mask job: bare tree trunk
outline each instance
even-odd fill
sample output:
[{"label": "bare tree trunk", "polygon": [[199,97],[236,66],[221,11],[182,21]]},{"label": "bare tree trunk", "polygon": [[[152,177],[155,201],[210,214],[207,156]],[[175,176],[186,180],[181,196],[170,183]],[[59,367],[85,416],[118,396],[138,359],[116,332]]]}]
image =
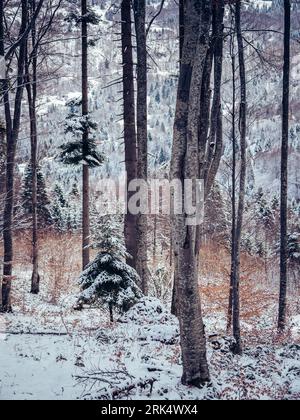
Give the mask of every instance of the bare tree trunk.
[{"label": "bare tree trunk", "polygon": [[0,164],[0,199],[2,198],[1,196],[4,194],[5,190],[5,125],[4,121],[0,120],[0,151],[1,157]]},{"label": "bare tree trunk", "polygon": [[181,64],[182,56],[183,52],[184,40],[185,24],[184,20],[185,12],[185,7],[184,0],[179,0],[179,52],[180,66]]},{"label": "bare tree trunk", "polygon": [[[180,76],[179,80],[174,132],[174,137],[170,178],[179,180],[190,179],[195,180],[199,178],[198,129],[199,124],[201,88],[203,74],[209,41],[209,31],[211,19],[211,3],[207,0],[203,1],[200,7],[197,0],[188,0],[186,4],[185,27],[185,35]],[[183,368],[182,382],[187,385],[199,386],[210,380],[206,354],[206,341],[203,323],[198,282],[198,256],[196,252],[196,226],[188,226],[186,213],[181,215],[173,215],[173,227],[175,258],[175,263],[177,267],[177,294],[179,314]]]},{"label": "bare tree trunk", "polygon": [[232,119],[232,195],[231,199],[232,209],[231,220],[232,218],[231,241],[231,268],[230,283],[229,298],[227,320],[227,333],[230,334],[231,329],[232,325],[233,309],[233,288],[234,274],[236,270],[235,266],[236,262],[236,171],[236,160],[237,145],[236,132],[236,73],[235,50],[234,46],[235,42],[234,35],[231,35],[230,46],[231,57],[232,77],[232,111],[231,115]]},{"label": "bare tree trunk", "polygon": [[[5,193],[5,164],[6,156],[5,158],[6,153],[5,148],[6,150],[6,144],[5,135],[6,133],[4,117],[1,116],[0,121],[0,157],[1,155],[0,162],[0,196]],[[4,48],[4,44],[5,43],[1,42],[4,38],[4,17],[3,2],[4,1],[0,0],[0,52],[0,56],[4,57],[5,52]],[[0,88],[4,90],[4,83],[0,78]],[[1,212],[2,210],[2,204],[1,206]]]},{"label": "bare tree trunk", "polygon": [[224,17],[225,9],[224,0],[220,0],[217,2],[213,2],[212,43],[214,70],[214,90],[211,113],[209,140],[207,157],[208,165],[208,171],[205,180],[205,195],[207,198],[211,191],[220,163],[223,152],[223,127],[221,103],[221,93],[223,70],[223,55],[224,33]]},{"label": "bare tree trunk", "polygon": [[[89,181],[89,169],[88,165],[83,165],[82,180],[83,185],[82,202],[82,263],[83,269],[89,264],[90,258],[90,212]],[[88,94],[88,25],[86,17],[88,9],[87,8],[87,0],[82,0],[81,6],[82,22],[82,113],[83,117],[87,117],[89,113]],[[87,146],[89,138],[89,130],[86,123],[82,138],[83,146],[83,150]]]},{"label": "bare tree trunk", "polygon": [[112,303],[109,303],[109,307],[110,321],[112,324],[114,321],[113,307]]},{"label": "bare tree trunk", "polygon": [[153,252],[152,251],[153,259],[153,264],[154,268],[156,268],[157,262],[157,241],[158,221],[158,217],[155,213],[155,215],[153,215]]},{"label": "bare tree trunk", "polygon": [[[134,8],[137,48],[137,136],[138,158],[138,163],[137,170],[138,178],[147,182],[148,178],[148,141],[147,124],[147,52],[145,19],[146,21],[146,4],[145,0],[134,0]],[[148,284],[149,280],[147,248],[148,218],[146,214],[139,214],[137,224],[137,271],[141,279],[141,287],[144,294],[148,294]]]},{"label": "bare tree trunk", "polygon": [[281,230],[280,253],[280,287],[279,304],[278,327],[279,331],[284,331],[286,324],[286,306],[287,284],[288,262],[287,235],[288,226],[287,223],[288,199],[288,155],[289,123],[289,102],[290,80],[290,49],[291,27],[291,4],[290,0],[284,0],[285,19],[284,40],[284,58],[283,81],[283,95],[282,118],[282,141],[281,164],[281,209],[280,218]]},{"label": "bare tree trunk", "polygon": [[233,301],[233,334],[236,342],[234,350],[235,354],[242,354],[242,348],[240,326],[240,276],[241,254],[241,242],[245,203],[246,184],[247,166],[247,142],[246,138],[247,126],[247,102],[246,79],[245,61],[243,40],[241,24],[241,0],[238,0],[236,6],[236,26],[238,49],[239,64],[240,84],[240,104],[239,127],[240,137],[241,159],[240,181],[238,210],[236,235],[237,247],[237,255],[236,274],[234,286]]},{"label": "bare tree trunk", "polygon": [[[29,110],[30,126],[31,152],[32,189],[32,261],[33,269],[31,281],[31,294],[39,294],[40,277],[39,272],[38,233],[38,218],[37,209],[38,205],[37,192],[37,145],[38,141],[37,136],[37,120],[36,109],[37,87],[37,51],[33,52],[32,61],[32,77],[30,74],[30,64],[27,50],[25,78]],[[34,48],[36,41],[36,26],[34,22],[31,33],[32,48]],[[29,15],[33,15],[35,12],[35,0],[30,1],[30,11]]]},{"label": "bare tree trunk", "polygon": [[[179,61],[180,65],[179,67],[181,72],[182,59],[183,55],[184,40],[185,28],[185,4],[184,0],[180,0],[179,3]],[[174,273],[174,279],[173,283],[172,294],[171,313],[177,317],[179,313],[178,309],[178,271],[176,262],[175,260]],[[171,244],[172,242],[172,247],[170,251],[173,260],[173,252],[174,254],[173,245],[173,236],[171,231],[171,238],[172,236]],[[172,232],[172,227],[171,230]]]},{"label": "bare tree trunk", "polygon": [[[21,107],[24,85],[24,68],[25,64],[27,39],[24,35],[26,31],[27,19],[27,10],[28,4],[27,0],[22,0],[21,4],[22,8],[21,26],[19,34],[20,42],[17,67],[17,85],[14,103],[14,112],[13,117],[11,112],[10,103],[9,86],[7,78],[2,83],[4,93],[3,97],[5,106],[6,132],[6,190],[5,203],[3,217],[3,232],[4,254],[2,289],[2,312],[8,312],[12,311],[10,291],[11,293],[12,271],[14,254],[13,251],[13,216],[14,194],[14,181],[15,163],[16,147],[20,127],[21,111]],[[4,1],[0,0],[0,26],[4,27]],[[0,55],[4,56],[4,35],[0,40]]]},{"label": "bare tree trunk", "polygon": [[[223,23],[224,15],[224,0],[217,2],[213,2],[212,15],[212,35],[203,70],[201,91],[199,123],[198,131],[199,147],[199,178],[204,180],[205,188],[205,199],[208,197],[217,173],[223,151],[222,117],[221,104],[221,91],[223,67],[223,37],[224,27]],[[177,316],[177,292],[176,288],[177,280],[176,270],[175,269],[174,283],[172,299],[172,313]],[[200,254],[202,228],[198,225],[196,236],[196,253]],[[214,94],[212,108],[211,107],[211,85],[212,65],[214,61]],[[211,125],[210,134],[208,137],[210,123]],[[179,20],[184,22],[184,17]],[[180,31],[184,34],[184,28]],[[181,17],[182,11],[179,12]],[[182,3],[181,7],[184,7]]]},{"label": "bare tree trunk", "polygon": [[[241,253],[241,240],[243,224],[243,220],[245,201],[246,180],[247,162],[247,148],[246,135],[247,113],[246,73],[245,68],[244,49],[241,25],[241,1],[237,0],[235,7],[235,21],[238,49],[240,84],[240,103],[239,126],[240,137],[241,163],[239,186],[239,198],[237,216],[235,212],[235,169],[233,170],[234,174],[233,187],[233,218],[232,255],[232,277],[231,281],[232,289],[232,315],[233,335],[235,339],[234,354],[242,354],[242,349],[240,325],[240,275]],[[234,157],[236,152],[234,149]],[[235,162],[233,166],[235,167]]]},{"label": "bare tree trunk", "polygon": [[[122,53],[123,75],[123,92],[124,114],[124,133],[125,155],[125,161],[127,176],[127,187],[131,181],[137,178],[137,152],[135,118],[134,76],[132,37],[131,8],[131,0],[122,0],[121,8],[122,34]],[[125,223],[124,230],[127,253],[131,256],[126,259],[128,264],[135,268],[137,263],[137,217],[127,211],[125,218]],[[133,193],[128,192],[128,201]]]}]

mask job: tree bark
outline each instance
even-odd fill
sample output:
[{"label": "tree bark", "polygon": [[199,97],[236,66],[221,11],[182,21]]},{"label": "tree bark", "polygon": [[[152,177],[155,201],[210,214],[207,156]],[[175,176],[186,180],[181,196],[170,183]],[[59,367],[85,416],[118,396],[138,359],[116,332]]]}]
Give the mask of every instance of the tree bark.
[{"label": "tree bark", "polygon": [[0,166],[0,199],[2,199],[2,195],[4,194],[5,190],[5,128],[4,121],[0,120],[0,151],[1,155]]},{"label": "tree bark", "polygon": [[291,27],[291,4],[290,0],[284,0],[284,10],[285,20],[284,37],[284,58],[283,81],[282,123],[282,139],[281,162],[281,202],[280,221],[281,229],[280,252],[280,282],[279,305],[278,328],[281,333],[285,328],[286,324],[286,306],[288,264],[288,249],[287,245],[288,241],[287,237],[288,229],[287,221],[288,203],[288,173],[289,121],[289,106],[290,84],[290,49]]},{"label": "tree bark", "polygon": [[[138,154],[137,175],[138,179],[148,182],[148,145],[147,114],[147,54],[146,31],[146,4],[145,0],[134,0],[134,10],[137,46],[137,142]],[[139,214],[137,222],[137,271],[141,279],[141,288],[144,294],[148,293],[149,274],[148,269],[147,239],[148,231],[148,218],[146,214]],[[148,200],[148,196],[143,199]]]},{"label": "tree bark", "polygon": [[[182,60],[183,54],[184,41],[185,27],[185,4],[184,0],[180,0],[179,3],[179,65],[179,70],[181,71]],[[172,292],[171,313],[177,317],[179,313],[178,292],[178,274],[177,265],[175,261],[174,272],[174,278]],[[173,247],[173,236],[171,241],[172,245],[172,249],[170,250],[172,257],[174,252]],[[171,234],[172,237],[172,231]]]},{"label": "tree bark", "polygon": [[[21,5],[21,23],[19,36],[22,40],[19,46],[19,52],[17,62],[17,85],[14,102],[14,112],[12,116],[9,91],[9,86],[7,78],[2,83],[4,93],[3,97],[5,106],[6,132],[6,192],[3,219],[3,233],[4,255],[2,289],[2,312],[9,312],[12,310],[11,303],[11,291],[12,273],[14,253],[13,252],[13,217],[14,195],[14,184],[15,162],[16,148],[20,126],[21,110],[24,86],[24,72],[26,53],[27,38],[23,36],[26,31],[27,19],[27,12],[28,4],[27,0],[22,0]],[[4,27],[4,2],[0,0],[0,26]],[[0,55],[4,56],[4,35],[0,40]]]},{"label": "tree bark", "polygon": [[[187,0],[186,4],[184,45],[183,49],[177,99],[170,179],[180,179],[184,184],[184,179],[190,179],[195,180],[199,178],[198,127],[199,123],[201,90],[203,73],[209,42],[209,31],[211,19],[211,1],[205,0],[201,4],[195,0]],[[177,292],[179,314],[183,368],[182,382],[187,385],[200,386],[210,380],[206,352],[206,341],[202,316],[198,280],[198,256],[195,251],[196,227],[187,225],[187,214],[173,215],[173,228],[175,259],[175,264],[177,268]],[[184,193],[182,199],[184,205]]]},{"label": "tree bark", "polygon": [[[212,35],[203,70],[201,92],[199,121],[198,132],[199,158],[199,178],[204,180],[205,192],[205,200],[209,195],[219,166],[223,151],[222,115],[221,106],[221,91],[223,68],[223,45],[224,27],[223,23],[224,17],[224,1],[221,0],[217,2],[213,2],[212,13]],[[177,294],[177,275],[175,266],[174,282],[172,300],[172,314],[177,315],[177,307],[178,303]],[[197,226],[195,252],[200,254],[202,226]],[[213,103],[211,108],[211,84],[212,66],[214,62],[214,90]],[[179,19],[184,23],[184,17]],[[182,32],[184,35],[184,28]],[[208,135],[210,128],[210,135]]]},{"label": "tree bark", "polygon": [[227,334],[230,335],[232,327],[233,305],[233,282],[234,272],[236,271],[235,267],[236,259],[235,261],[236,251],[236,184],[237,160],[236,153],[237,149],[236,126],[236,63],[235,40],[234,30],[235,26],[233,22],[234,18],[232,9],[231,11],[232,19],[231,29],[232,33],[230,37],[230,54],[231,58],[232,80],[232,110],[231,114],[232,132],[232,182],[231,208],[232,212],[231,217],[232,224],[231,229],[231,265],[230,284],[228,308],[227,319]]},{"label": "tree bark", "polygon": [[[133,57],[132,34],[131,9],[131,0],[122,0],[121,9],[122,50],[123,82],[124,123],[124,134],[125,156],[125,161],[127,177],[127,186],[128,187],[131,181],[137,179],[137,145],[135,121],[135,107],[134,84],[134,72]],[[127,209],[124,228],[126,247],[128,255],[127,262],[130,266],[136,269],[137,265],[137,217],[131,214]],[[127,188],[128,196],[129,201],[133,193],[129,192]]]},{"label": "tree bark", "polygon": [[217,2],[213,2],[212,42],[214,69],[214,90],[211,113],[208,154],[207,156],[208,166],[208,171],[205,180],[205,197],[208,197],[211,191],[220,163],[223,152],[223,128],[221,102],[221,93],[223,70],[223,55],[224,33],[224,17],[225,9],[224,0],[220,0]]},{"label": "tree bark", "polygon": [[[82,262],[83,270],[89,264],[90,258],[90,208],[89,185],[89,169],[87,165],[83,165],[82,180],[83,187],[82,198]],[[81,6],[82,22],[82,113],[83,117],[87,117],[89,113],[88,94],[88,25],[86,17],[88,9],[87,8],[87,0],[82,0]],[[82,139],[83,145],[83,150],[88,143],[89,135],[89,131],[86,124]]]},{"label": "tree bark", "polygon": [[[4,117],[1,116],[0,123],[0,152],[2,156],[0,163],[0,193],[1,195],[5,193],[5,166],[6,142],[5,135],[6,133]],[[4,40],[4,4],[3,0],[0,0],[0,52],[0,56],[4,57],[5,54],[4,43],[2,40]],[[4,81],[0,79],[1,85],[1,91],[4,90]],[[1,208],[2,211],[2,205]]]},{"label": "tree bark", "polygon": [[237,0],[235,7],[235,23],[238,51],[239,66],[240,86],[240,101],[239,124],[240,139],[241,159],[241,167],[240,171],[238,209],[236,215],[235,198],[236,163],[235,159],[236,153],[236,142],[233,141],[234,154],[233,175],[233,222],[232,245],[232,266],[231,275],[232,297],[232,317],[233,335],[235,339],[235,344],[233,350],[235,354],[242,354],[242,348],[240,324],[240,276],[241,254],[241,240],[243,224],[243,219],[245,203],[246,180],[247,168],[247,143],[246,139],[247,121],[247,103],[246,76],[244,50],[241,23],[241,1]]},{"label": "tree bark", "polygon": [[[38,221],[37,208],[38,204],[37,195],[37,146],[38,142],[37,135],[37,119],[36,110],[37,88],[37,51],[34,52],[32,59],[32,75],[30,75],[30,64],[27,50],[26,65],[25,78],[29,111],[30,125],[31,153],[32,181],[32,262],[33,268],[31,282],[31,294],[38,294],[40,282],[39,267],[38,238]],[[36,43],[36,25],[34,21],[31,33],[32,46],[34,47]],[[30,1],[30,14],[34,16],[35,10],[35,0]]]},{"label": "tree bark", "polygon": [[113,304],[111,303],[109,303],[109,308],[110,322],[113,323],[114,321],[113,306]]},{"label": "tree bark", "polygon": [[183,52],[184,40],[185,24],[184,20],[185,12],[185,7],[184,0],[179,0],[179,54],[180,66],[181,64],[182,56]]}]

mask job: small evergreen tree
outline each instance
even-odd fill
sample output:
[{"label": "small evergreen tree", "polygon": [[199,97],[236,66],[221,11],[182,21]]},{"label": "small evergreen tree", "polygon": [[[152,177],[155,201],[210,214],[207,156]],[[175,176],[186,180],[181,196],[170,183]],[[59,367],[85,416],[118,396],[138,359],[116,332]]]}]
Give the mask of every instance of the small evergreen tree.
[{"label": "small evergreen tree", "polygon": [[75,198],[79,198],[80,195],[79,190],[77,184],[78,183],[73,183],[72,189],[70,194],[71,196],[71,197]]},{"label": "small evergreen tree", "polygon": [[53,191],[53,197],[51,209],[51,213],[53,222],[56,229],[61,232],[65,231],[67,229],[68,221],[69,205],[65,197],[61,187],[57,184],[56,184]]},{"label": "small evergreen tree", "polygon": [[94,261],[89,264],[82,274],[79,280],[81,291],[78,302],[77,309],[82,309],[83,305],[97,303],[108,307],[110,315],[111,322],[113,322],[113,313],[116,309],[120,314],[127,311],[143,296],[137,285],[139,282],[139,276],[133,268],[126,264],[126,250],[122,230],[122,225],[117,217],[102,216],[94,226],[94,248],[98,249],[98,254]]},{"label": "small evergreen tree", "polygon": [[288,253],[289,259],[290,261],[293,265],[300,266],[300,234],[297,232],[293,232],[292,234],[288,235]]},{"label": "small evergreen tree", "polygon": [[[88,114],[84,116],[80,115],[81,100],[72,100],[67,103],[67,107],[69,108],[69,113],[66,120],[65,129],[65,133],[70,135],[75,139],[66,143],[61,146],[60,161],[67,165],[86,165],[91,168],[99,167],[104,161],[103,155],[97,151],[96,136],[91,134],[97,130],[97,125],[94,121],[93,122]],[[89,133],[89,137],[85,143],[83,143],[82,138],[83,133],[87,131]]]},{"label": "small evergreen tree", "polygon": [[[38,224],[40,228],[49,227],[52,223],[52,219],[51,214],[49,208],[50,203],[46,189],[46,186],[43,174],[39,165],[37,168],[37,200]],[[21,202],[22,206],[25,216],[32,216],[32,168],[31,164],[28,164],[25,173],[23,181],[22,191],[21,198]]]}]

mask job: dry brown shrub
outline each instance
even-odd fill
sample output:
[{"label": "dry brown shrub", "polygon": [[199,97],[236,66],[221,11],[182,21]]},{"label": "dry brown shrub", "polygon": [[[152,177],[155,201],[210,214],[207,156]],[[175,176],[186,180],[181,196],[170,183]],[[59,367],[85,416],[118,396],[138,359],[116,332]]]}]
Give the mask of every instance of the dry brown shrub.
[{"label": "dry brown shrub", "polygon": [[[76,289],[76,279],[79,275],[81,270],[81,239],[80,235],[69,233],[60,233],[49,231],[40,233],[39,240],[39,251],[40,261],[39,268],[41,276],[41,289],[48,302],[55,304],[61,296],[70,293]],[[17,232],[14,238],[15,251],[14,266],[15,271],[19,272],[23,278],[18,278],[18,283],[25,291],[30,289],[31,259],[32,261],[31,232],[26,230]],[[20,292],[16,298],[21,299]]]},{"label": "dry brown shrub", "polygon": [[[241,278],[240,282],[241,294],[241,320],[248,322],[255,327],[255,322],[258,318],[269,313],[274,317],[274,326],[276,322],[276,311],[275,309],[278,298],[278,291],[273,285],[273,288],[267,278],[266,265],[264,260],[243,253],[241,260]],[[230,282],[230,254],[228,250],[213,243],[207,243],[202,247],[201,256],[201,290],[204,312],[209,315],[210,313],[221,312],[226,316],[227,312]],[[289,310],[295,313],[295,307],[297,307],[297,300],[291,296]]]},{"label": "dry brown shrub", "polygon": [[49,301],[55,305],[60,297],[73,291],[76,286],[75,280],[79,276],[81,269],[81,240],[80,236],[69,233],[62,234],[56,233],[51,233],[42,238],[40,242],[40,265],[43,276],[48,282]]}]

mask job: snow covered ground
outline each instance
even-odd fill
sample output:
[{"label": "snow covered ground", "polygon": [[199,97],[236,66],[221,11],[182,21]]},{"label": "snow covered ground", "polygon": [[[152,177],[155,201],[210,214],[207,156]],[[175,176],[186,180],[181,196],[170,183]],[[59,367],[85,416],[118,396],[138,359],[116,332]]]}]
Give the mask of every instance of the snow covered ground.
[{"label": "snow covered ground", "polygon": [[208,352],[212,377],[212,385],[200,390],[182,386],[180,382],[181,369],[178,322],[165,307],[155,298],[143,300],[113,325],[107,322],[107,315],[99,310],[71,311],[69,300],[63,299],[64,305],[51,305],[40,301],[40,306],[36,304],[41,298],[28,296],[27,304],[33,299],[38,309],[36,313],[24,315],[24,309],[17,309],[14,314],[0,317],[0,400],[29,399],[55,399],[203,399],[300,399],[300,348],[298,319],[294,320],[293,334],[287,342],[268,344],[261,346],[246,346],[243,357],[234,357],[230,351],[231,339],[223,336],[221,331],[216,331],[217,317],[205,319],[208,338]]}]

